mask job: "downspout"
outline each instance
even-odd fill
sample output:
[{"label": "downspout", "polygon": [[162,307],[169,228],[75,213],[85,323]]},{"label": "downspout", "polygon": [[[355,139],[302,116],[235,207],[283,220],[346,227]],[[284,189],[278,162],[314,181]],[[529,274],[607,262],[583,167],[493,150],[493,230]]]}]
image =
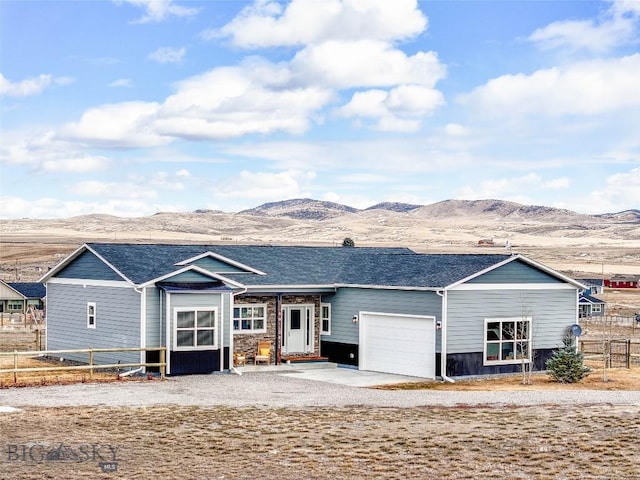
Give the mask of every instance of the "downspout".
[{"label": "downspout", "polygon": [[[237,292],[233,292],[230,298],[230,303],[229,314],[230,318],[229,337],[229,358],[230,372],[240,375],[242,374],[235,367],[233,361],[234,350],[233,313],[233,306],[235,302],[235,297],[243,294],[247,292],[247,287],[244,287],[243,289]],[[224,346],[223,349],[224,352]]]},{"label": "downspout", "polygon": [[[138,287],[134,287],[134,291],[135,291],[141,295],[140,299],[141,299],[140,315],[141,319],[140,324],[140,348],[145,349],[146,347],[146,287],[140,290]],[[140,350],[140,363],[146,363],[146,351],[144,350]],[[146,367],[141,367],[143,372],[146,372]]]},{"label": "downspout", "polygon": [[441,376],[444,381],[451,383],[456,383],[453,379],[447,376],[446,366],[447,366],[446,356],[447,356],[446,350],[447,340],[447,290],[436,290],[436,294],[442,297],[441,322]]}]

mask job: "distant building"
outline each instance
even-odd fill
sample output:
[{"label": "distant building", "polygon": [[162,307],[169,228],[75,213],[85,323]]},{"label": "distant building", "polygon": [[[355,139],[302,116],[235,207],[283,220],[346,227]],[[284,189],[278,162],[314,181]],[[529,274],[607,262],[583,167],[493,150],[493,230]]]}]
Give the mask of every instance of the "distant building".
[{"label": "distant building", "polygon": [[605,280],[601,279],[582,279],[575,279],[584,285],[588,288],[583,292],[589,295],[600,295],[604,293]]},{"label": "distant building", "polygon": [[579,318],[598,316],[605,316],[605,302],[590,295],[583,293],[579,295]]},{"label": "distant building", "polygon": [[10,283],[0,280],[0,313],[26,313],[31,306],[39,310],[44,309],[44,301],[46,294],[46,290],[44,284],[35,282],[12,282]]},{"label": "distant building", "polygon": [[640,288],[640,276],[636,275],[614,275],[609,279],[605,279],[604,283],[605,287],[612,288]]}]

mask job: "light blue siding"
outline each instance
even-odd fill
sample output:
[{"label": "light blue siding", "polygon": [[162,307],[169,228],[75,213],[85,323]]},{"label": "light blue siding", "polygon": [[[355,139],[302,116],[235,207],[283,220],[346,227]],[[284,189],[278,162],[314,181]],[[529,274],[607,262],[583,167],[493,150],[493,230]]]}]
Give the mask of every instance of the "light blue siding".
[{"label": "light blue siding", "polygon": [[61,278],[83,279],[94,280],[110,280],[121,281],[124,279],[91,252],[86,251],[81,254],[70,264],[56,274],[56,277]]},{"label": "light blue siding", "polygon": [[[213,293],[212,292],[195,294],[191,293],[173,293],[170,295],[171,321],[173,322],[175,308],[184,308],[213,307],[217,308],[218,314],[218,346],[229,346],[229,326],[230,322],[229,301],[229,293]],[[174,325],[172,323],[171,328],[169,345],[172,349],[173,343],[173,329]],[[222,336],[220,336],[220,329],[222,328]]]},{"label": "light blue siding", "polygon": [[[98,286],[67,285],[56,283],[47,283],[47,349],[52,350],[62,349],[99,348],[127,348],[140,346],[140,309],[141,295],[132,288],[126,288]],[[97,363],[132,363],[140,361],[140,352],[130,353],[108,353],[96,354],[93,360]],[[87,328],[87,302],[96,302],[96,328]],[[68,355],[64,354],[65,358],[82,362],[88,362],[88,355],[84,354]]]},{"label": "light blue siding", "polygon": [[322,302],[331,303],[331,335],[322,335],[322,341],[352,344],[358,344],[358,324],[352,323],[353,315],[360,311],[435,316],[436,320],[440,320],[441,316],[442,299],[435,292],[423,291],[409,291],[355,288],[348,287],[339,289],[335,294],[322,296]]},{"label": "light blue siding", "polygon": [[163,297],[161,301],[161,290],[155,287],[146,287],[146,347],[156,347],[164,345],[164,309],[161,309],[161,302],[165,302]]},{"label": "light blue siding", "polygon": [[482,283],[496,284],[523,283],[563,283],[563,280],[559,279],[523,262],[518,259],[507,264],[488,272],[465,283],[471,284]]},{"label": "light blue siding", "polygon": [[474,290],[448,291],[447,336],[448,340],[447,353],[462,353],[483,352],[485,318],[498,318],[531,316],[535,349],[556,348],[562,345],[562,340],[565,329],[576,321],[577,294],[575,289],[536,290],[526,290],[524,286],[522,290]]}]

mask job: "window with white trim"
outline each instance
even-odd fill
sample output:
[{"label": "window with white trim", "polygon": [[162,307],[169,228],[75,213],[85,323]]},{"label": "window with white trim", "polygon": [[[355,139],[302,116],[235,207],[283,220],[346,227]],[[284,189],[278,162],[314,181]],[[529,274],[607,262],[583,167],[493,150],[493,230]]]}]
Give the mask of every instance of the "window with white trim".
[{"label": "window with white trim", "polygon": [[8,300],[7,303],[7,310],[10,311],[22,311],[24,305],[23,300]]},{"label": "window with white trim", "polygon": [[531,357],[531,317],[519,317],[517,318],[505,318],[485,319],[485,336],[484,365],[519,363],[523,361],[530,361]]},{"label": "window with white trim", "polygon": [[331,335],[331,304],[327,303],[321,303],[321,334],[326,335]]},{"label": "window with white trim", "polygon": [[262,333],[266,332],[267,314],[267,304],[252,304],[250,305],[235,305],[233,311],[233,328],[235,333]]},{"label": "window with white trim", "polygon": [[87,305],[87,328],[96,328],[96,316],[97,318],[96,303],[94,302],[88,302]]},{"label": "window with white trim", "polygon": [[174,350],[181,350],[214,349],[218,347],[217,328],[218,319],[217,312],[217,308],[185,309],[180,308],[175,310]]},{"label": "window with white trim", "polygon": [[599,304],[593,304],[592,307],[592,313],[601,313],[602,311],[602,306]]}]

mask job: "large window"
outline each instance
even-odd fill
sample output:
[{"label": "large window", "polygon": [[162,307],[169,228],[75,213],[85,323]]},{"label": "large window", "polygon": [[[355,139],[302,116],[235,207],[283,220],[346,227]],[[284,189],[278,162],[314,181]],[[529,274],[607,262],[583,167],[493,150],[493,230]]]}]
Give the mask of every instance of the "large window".
[{"label": "large window", "polygon": [[331,304],[325,303],[321,303],[321,334],[326,335],[331,335]]},{"label": "large window", "polygon": [[10,311],[22,311],[23,309],[23,300],[8,300],[7,305],[7,310]]},{"label": "large window", "polygon": [[88,302],[87,305],[87,328],[96,328],[96,314],[97,316],[96,307],[96,303],[94,302]]},{"label": "large window", "polygon": [[524,360],[529,361],[531,357],[531,317],[520,317],[522,318],[485,319],[485,341],[484,364],[501,364],[518,363]]},{"label": "large window", "polygon": [[235,305],[233,311],[233,328],[235,333],[262,333],[266,332],[266,316],[267,308],[266,304],[254,305]]},{"label": "large window", "polygon": [[198,349],[208,349],[217,348],[217,309],[213,308],[207,309],[176,309],[175,316],[175,325],[174,348],[179,350]]}]

